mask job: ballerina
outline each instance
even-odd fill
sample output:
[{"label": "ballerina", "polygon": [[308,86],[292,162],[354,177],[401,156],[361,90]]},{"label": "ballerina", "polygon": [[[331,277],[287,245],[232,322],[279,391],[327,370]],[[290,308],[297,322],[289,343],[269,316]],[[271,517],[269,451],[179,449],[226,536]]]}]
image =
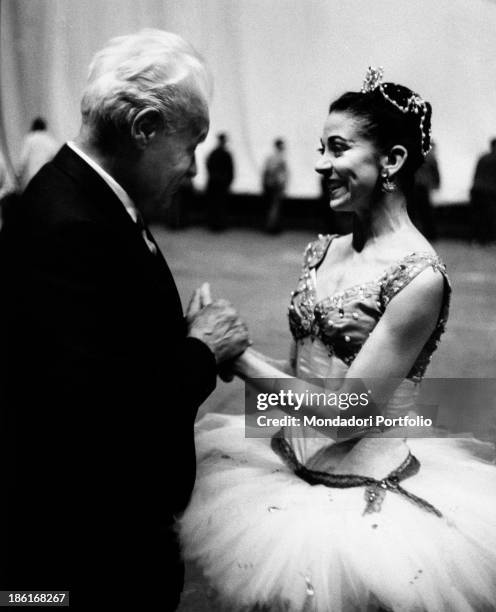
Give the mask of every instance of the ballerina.
[{"label": "ballerina", "polygon": [[[478,457],[479,443],[475,440],[433,437],[411,438],[389,431],[381,435],[369,428],[344,440],[308,427],[284,427],[270,440],[245,432],[245,415],[207,414],[197,425],[198,476],[191,503],[178,524],[186,558],[196,560],[217,594],[219,606],[233,611],[258,609],[321,612],[381,609],[398,611],[463,612],[489,609],[496,600],[496,468]],[[250,348],[235,362],[234,372],[243,379],[253,381],[261,391],[273,391],[274,379],[287,380],[293,389],[308,389],[308,379],[323,379],[326,388],[341,392],[359,391],[363,380],[376,380],[372,396],[385,398],[385,416],[415,415],[415,401],[422,378],[446,326],[451,291],[444,264],[408,218],[405,196],[430,147],[431,105],[405,86],[382,82],[382,70],[369,69],[361,92],[347,92],[332,103],[324,126],[317,170],[326,180],[331,209],[355,213],[353,234],[345,236],[321,236],[305,250],[302,273],[289,305],[289,320],[293,341],[290,360],[278,363]],[[337,408],[305,406],[305,410],[320,417],[340,414]]]}]

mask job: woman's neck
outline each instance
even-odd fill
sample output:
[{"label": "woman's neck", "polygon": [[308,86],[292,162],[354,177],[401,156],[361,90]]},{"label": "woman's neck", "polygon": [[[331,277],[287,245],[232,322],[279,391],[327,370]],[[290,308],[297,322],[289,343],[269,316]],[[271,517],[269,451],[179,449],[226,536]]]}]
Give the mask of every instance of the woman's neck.
[{"label": "woman's neck", "polygon": [[368,209],[356,213],[354,218],[353,233],[353,249],[359,252],[363,250],[366,245],[371,246],[385,238],[404,229],[412,228],[413,226],[407,212],[406,197],[401,193],[393,193],[389,194],[385,194]]}]

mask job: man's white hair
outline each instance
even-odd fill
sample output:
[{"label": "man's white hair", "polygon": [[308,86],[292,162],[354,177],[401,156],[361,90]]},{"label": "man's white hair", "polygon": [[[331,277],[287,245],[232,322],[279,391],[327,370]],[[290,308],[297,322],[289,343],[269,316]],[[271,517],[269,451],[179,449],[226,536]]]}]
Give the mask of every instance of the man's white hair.
[{"label": "man's white hair", "polygon": [[194,123],[209,115],[207,103],[211,96],[212,80],[203,60],[193,47],[178,35],[156,29],[145,29],[135,34],[113,38],[104,48],[95,54],[89,69],[88,81],[82,97],[81,108],[83,124],[89,127],[95,140],[105,142],[129,134],[129,128],[137,114],[145,108],[153,108],[160,112],[168,133],[179,132],[189,127],[195,127]]}]

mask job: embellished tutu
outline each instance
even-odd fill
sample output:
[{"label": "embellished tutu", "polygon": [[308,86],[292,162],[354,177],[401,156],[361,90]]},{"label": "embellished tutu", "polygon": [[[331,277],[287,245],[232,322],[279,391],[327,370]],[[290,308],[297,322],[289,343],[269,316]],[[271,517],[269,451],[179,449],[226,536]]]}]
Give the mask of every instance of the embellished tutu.
[{"label": "embellished tutu", "polygon": [[[354,612],[358,610],[389,610],[409,612],[482,612],[496,609],[496,466],[485,460],[487,445],[472,438],[408,438],[409,457],[394,471],[382,474],[380,481],[357,477],[345,478],[318,470],[318,456],[337,443],[309,428],[283,428],[275,443],[265,438],[250,437],[243,415],[207,414],[197,425],[198,474],[192,500],[178,526],[186,560],[195,560],[229,612],[256,609],[291,612]],[[297,344],[296,375],[301,378],[341,379],[394,296],[429,265],[445,275],[444,267],[433,254],[412,254],[385,272],[380,278],[317,302],[314,273],[333,238],[327,236],[308,246],[302,274],[290,306],[290,327]],[[443,332],[449,305],[448,280],[438,324],[408,375],[395,392],[386,409],[389,416],[412,414],[421,378]],[[371,444],[366,437],[357,446]],[[379,446],[385,440],[377,439],[372,443]]]},{"label": "embellished tutu", "polygon": [[420,472],[403,483],[406,490],[430,503],[442,513],[442,518],[391,492],[386,493],[380,512],[366,513],[365,488],[334,489],[323,485],[311,485],[299,478],[271,448],[270,440],[245,437],[244,416],[210,414],[200,421],[197,440],[199,468],[197,483],[191,503],[180,524],[185,557],[196,560],[228,610],[248,610],[260,604],[274,610],[325,612],[367,610],[377,607],[399,611],[458,612],[492,610],[496,602],[496,467],[476,457],[482,444],[474,440],[444,438],[411,439],[407,444],[421,465]]}]

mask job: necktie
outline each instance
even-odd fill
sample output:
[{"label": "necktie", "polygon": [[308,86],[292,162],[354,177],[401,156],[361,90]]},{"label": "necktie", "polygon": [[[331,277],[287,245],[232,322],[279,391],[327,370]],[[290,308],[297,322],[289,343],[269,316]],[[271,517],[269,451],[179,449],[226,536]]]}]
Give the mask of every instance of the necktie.
[{"label": "necktie", "polygon": [[136,223],[146,244],[148,248],[152,254],[157,254],[157,248],[147,227],[143,219],[143,218],[138,210],[136,210]]}]

